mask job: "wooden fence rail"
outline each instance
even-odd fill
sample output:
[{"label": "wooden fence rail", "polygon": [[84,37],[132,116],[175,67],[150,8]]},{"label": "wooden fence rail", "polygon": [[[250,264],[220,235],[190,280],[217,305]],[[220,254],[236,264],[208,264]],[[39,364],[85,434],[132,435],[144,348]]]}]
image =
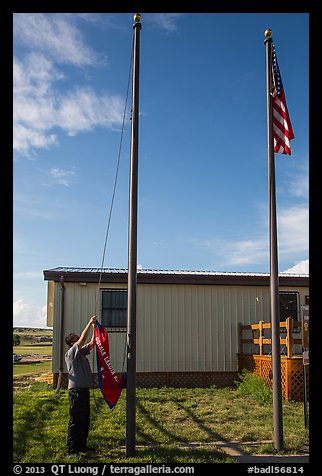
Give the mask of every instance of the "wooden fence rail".
[{"label": "wooden fence rail", "polygon": [[[271,329],[271,324],[261,321],[257,324],[244,325],[239,322],[239,353],[242,354],[244,353],[244,344],[252,344],[259,345],[259,355],[264,355],[263,348],[264,345],[271,345],[271,338],[264,337],[264,329]],[[293,338],[293,328],[301,328],[301,323],[293,320],[290,316],[285,322],[280,322],[280,329],[286,328],[286,338],[280,337],[280,344],[286,346],[287,352],[287,357],[292,357],[294,349],[294,344],[302,344],[302,338]],[[254,333],[252,338],[243,338],[243,331],[250,330]],[[258,331],[259,333],[258,337],[255,337],[255,332]]]},{"label": "wooden fence rail", "polygon": [[[239,323],[239,341],[238,366],[238,372],[241,372],[244,368],[261,377],[265,380],[267,384],[272,385],[272,359],[271,352],[264,354],[264,345],[271,345],[271,338],[265,337],[263,333],[271,328],[270,324],[261,321],[257,324],[245,325]],[[280,329],[286,329],[286,333],[285,337],[280,337],[280,344],[286,346],[286,355],[281,355],[281,381],[283,393],[286,399],[302,400],[304,397],[303,388],[303,361],[302,354],[294,355],[294,344],[302,344],[302,338],[293,338],[293,329],[301,327],[301,323],[295,321],[291,318],[287,318],[285,322],[280,322]],[[259,345],[259,352],[255,354],[249,353],[244,353],[244,346],[248,344]],[[252,331],[252,338],[243,338],[243,331]],[[309,370],[307,366],[306,382],[307,384],[307,389],[309,389]]]}]

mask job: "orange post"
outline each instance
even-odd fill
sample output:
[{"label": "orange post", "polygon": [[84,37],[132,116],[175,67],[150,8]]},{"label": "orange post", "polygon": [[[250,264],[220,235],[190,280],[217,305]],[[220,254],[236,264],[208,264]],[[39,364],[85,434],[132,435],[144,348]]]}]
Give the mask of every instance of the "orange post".
[{"label": "orange post", "polygon": [[263,320],[259,321],[259,355],[263,355]]},{"label": "orange post", "polygon": [[287,358],[291,358],[293,354],[293,337],[292,333],[293,329],[293,319],[290,317],[289,316],[286,320],[286,324],[287,334],[286,338],[287,352]]}]

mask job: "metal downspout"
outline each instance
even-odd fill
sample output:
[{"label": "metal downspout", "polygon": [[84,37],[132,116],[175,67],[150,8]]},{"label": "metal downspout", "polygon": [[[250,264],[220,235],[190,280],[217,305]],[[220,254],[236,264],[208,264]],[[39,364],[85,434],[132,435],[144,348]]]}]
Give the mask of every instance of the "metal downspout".
[{"label": "metal downspout", "polygon": [[61,321],[60,336],[60,354],[59,373],[57,382],[57,386],[55,392],[57,395],[61,387],[62,378],[63,370],[63,357],[64,359],[63,350],[64,339],[63,337],[64,321],[64,317],[65,311],[64,313],[65,301],[65,293],[64,278],[62,274],[60,278],[61,290],[61,316],[60,323]]}]

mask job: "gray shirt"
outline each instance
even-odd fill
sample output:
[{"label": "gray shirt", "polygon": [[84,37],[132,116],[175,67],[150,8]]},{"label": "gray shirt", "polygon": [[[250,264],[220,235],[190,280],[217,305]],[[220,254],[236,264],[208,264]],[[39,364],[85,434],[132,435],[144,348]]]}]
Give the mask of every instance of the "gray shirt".
[{"label": "gray shirt", "polygon": [[92,382],[92,374],[90,365],[88,360],[86,356],[90,353],[90,343],[86,344],[80,350],[76,342],[65,354],[65,361],[67,366],[68,374],[68,389],[77,388],[89,388]]}]

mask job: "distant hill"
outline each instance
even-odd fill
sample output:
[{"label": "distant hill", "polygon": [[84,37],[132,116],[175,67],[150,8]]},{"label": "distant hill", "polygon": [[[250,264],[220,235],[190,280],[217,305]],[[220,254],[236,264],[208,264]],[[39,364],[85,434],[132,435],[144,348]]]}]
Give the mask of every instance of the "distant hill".
[{"label": "distant hill", "polygon": [[53,330],[52,328],[40,328],[20,327],[13,327],[13,332],[19,334],[35,334],[43,336],[47,335],[48,336],[52,336]]},{"label": "distant hill", "polygon": [[52,345],[53,336],[53,332],[52,328],[35,328],[15,326],[13,329],[13,335],[16,335],[20,337],[20,345],[32,345],[39,344],[37,345],[47,346]]}]

